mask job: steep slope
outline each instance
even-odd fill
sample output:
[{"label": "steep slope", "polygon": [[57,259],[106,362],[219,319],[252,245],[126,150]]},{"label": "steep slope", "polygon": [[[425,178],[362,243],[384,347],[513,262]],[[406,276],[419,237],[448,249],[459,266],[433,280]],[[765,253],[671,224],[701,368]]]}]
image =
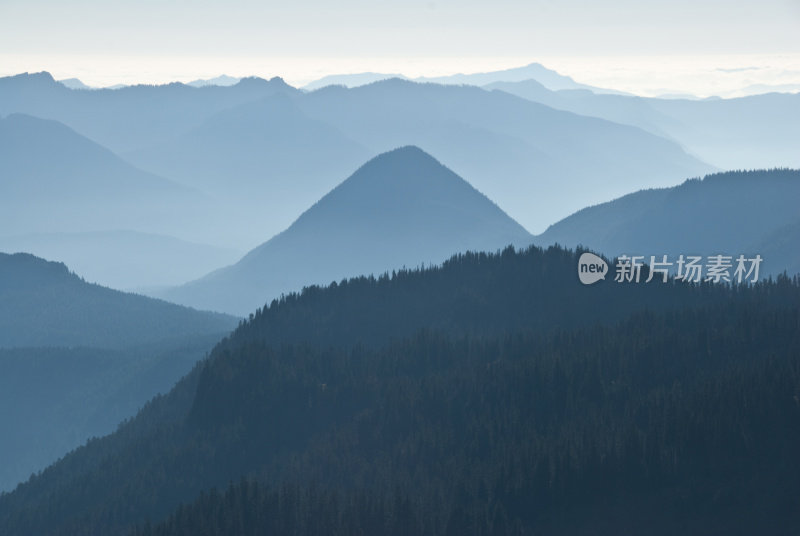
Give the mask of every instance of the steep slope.
[{"label": "steep slope", "polygon": [[[330,488],[391,505],[379,522],[408,523],[402,534],[532,533],[584,534],[607,528],[607,533],[673,533],[681,527],[691,533],[732,532],[790,533],[797,526],[799,411],[796,403],[800,282],[785,280],[736,289],[713,285],[647,284],[581,286],[575,275],[579,252],[532,250],[458,256],[440,267],[309,290],[272,303],[220,343],[203,365],[112,435],[85,446],[0,500],[0,530],[7,535],[129,534],[132,525],[158,521],[202,491],[248,476],[288,490],[316,483],[296,499],[312,508],[294,520],[312,523],[318,518],[307,513],[323,506],[325,520],[337,503],[315,504]],[[164,535],[201,526],[213,534],[257,532],[252,524],[285,522],[241,487],[226,505],[212,500],[211,510],[182,509]],[[233,526],[220,526],[231,508],[242,509]],[[359,511],[356,520],[370,519],[374,512]]]},{"label": "steep slope", "polygon": [[31,232],[82,231],[112,228],[154,228],[181,226],[183,216],[203,200],[199,194],[177,184],[135,168],[107,150],[60,123],[19,114],[14,114],[0,120],[0,174],[3,178],[0,188],[0,229],[7,235]]},{"label": "steep slope", "polygon": [[110,348],[120,348],[223,331],[235,325],[236,320],[228,316],[197,311],[142,296],[124,293],[84,282],[78,275],[71,273],[64,264],[46,261],[28,254],[0,254],[0,347],[43,346],[90,346]]},{"label": "steep slope", "polygon": [[799,243],[794,230],[800,221],[798,206],[800,199],[800,171],[782,169],[766,171],[732,172],[709,175],[702,179],[689,180],[678,186],[667,189],[640,191],[601,205],[586,208],[553,225],[535,239],[537,244],[558,243],[569,247],[582,244],[609,255],[717,255],[761,254],[764,259],[761,269],[763,274],[775,274],[787,270],[793,274],[800,263]]},{"label": "steep slope", "polygon": [[321,284],[359,274],[380,273],[395,267],[440,262],[460,250],[493,251],[510,244],[526,245],[532,237],[518,224],[466,182],[419,148],[405,147],[381,155],[371,160],[305,212],[286,230],[252,251],[236,264],[164,294],[167,299],[197,307],[246,315],[282,293],[300,289],[306,285]]},{"label": "steep slope", "polygon": [[583,207],[617,197],[635,189],[677,184],[682,178],[712,171],[711,167],[688,155],[675,143],[633,127],[564,112],[501,92],[489,92],[476,87],[423,84],[393,79],[355,88],[329,87],[295,99],[306,114],[335,126],[350,138],[378,153],[405,145],[418,145],[440,158],[528,229],[537,231]]}]

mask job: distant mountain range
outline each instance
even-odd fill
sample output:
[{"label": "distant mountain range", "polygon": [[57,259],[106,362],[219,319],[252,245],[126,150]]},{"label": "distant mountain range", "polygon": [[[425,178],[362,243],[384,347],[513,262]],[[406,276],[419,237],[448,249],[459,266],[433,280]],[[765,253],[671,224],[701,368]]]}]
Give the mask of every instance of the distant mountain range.
[{"label": "distant mountain range", "polygon": [[0,255],[0,431],[0,459],[0,492],[11,490],[16,484],[83,443],[89,438],[109,433],[124,419],[130,417],[148,400],[160,392],[165,392],[200,359],[213,343],[236,325],[237,318],[192,310],[171,304],[86,283],[60,263],[49,262],[28,254]]},{"label": "distant mountain range", "polygon": [[[308,93],[293,89],[278,78],[270,81],[247,78],[230,87],[211,86],[196,88],[181,84],[161,86],[135,86],[117,90],[79,91],[67,89],[45,73],[0,79],[0,113],[22,112],[61,121],[82,134],[127,157],[133,164],[157,173],[168,172],[191,178],[200,167],[192,158],[169,159],[170,149],[193,148],[204,151],[197,159],[206,163],[205,177],[213,176],[220,191],[231,180],[227,172],[246,171],[248,184],[293,183],[289,191],[271,188],[278,205],[303,194],[303,188],[324,175],[318,184],[335,184],[335,178],[314,164],[314,155],[326,152],[317,131],[332,129],[367,151],[358,161],[403,145],[417,145],[441,158],[529,229],[538,230],[584,206],[622,195],[636,188],[671,185],[686,177],[714,170],[687,154],[675,143],[630,127],[557,111],[525,100],[472,87],[415,83],[393,79],[353,89],[330,88]],[[229,212],[219,219],[237,229],[238,246],[257,243],[258,235],[275,233],[287,223],[286,213],[271,217],[271,208],[258,210],[254,207]],[[258,133],[250,143],[269,153],[264,143],[285,136],[281,150],[271,154],[269,167],[258,157],[247,156],[251,166],[233,166],[224,137],[209,133],[215,124],[246,144],[249,132]],[[246,107],[236,111],[236,107],[279,94],[289,97],[312,124],[289,110],[284,114],[263,111],[256,114],[266,125],[244,120]],[[327,169],[354,171],[354,153],[348,150],[329,158]],[[252,202],[252,192],[244,189],[237,193],[242,206]],[[312,127],[307,139],[293,134],[300,124]]]},{"label": "distant mountain range", "polygon": [[688,155],[675,143],[632,127],[560,111],[500,92],[487,92],[476,87],[423,84],[393,79],[351,89],[329,87],[296,98],[299,107],[309,116],[333,125],[350,138],[378,153],[405,145],[417,145],[443,161],[530,230],[541,230],[551,223],[583,207],[627,193],[637,188],[673,185],[685,177],[712,171],[711,167]]},{"label": "distant mountain range", "polygon": [[[522,67],[482,73],[466,74],[460,74],[432,77],[419,77],[411,79],[415,82],[460,85],[469,85],[480,86],[500,82],[515,82],[532,79],[552,90],[573,89],[581,89],[590,90],[597,93],[623,93],[617,91],[599,88],[575,82],[571,77],[562,75],[536,62]],[[394,78],[410,79],[401,74],[394,74],[367,72],[354,74],[329,75],[305,85],[302,89],[310,91],[331,85],[341,85],[352,88],[383,80]]]},{"label": "distant mountain range", "polygon": [[800,94],[775,93],[728,99],[683,99],[647,98],[619,95],[603,95],[584,90],[552,91],[535,79],[516,82],[497,82],[486,85],[486,89],[501,90],[554,108],[634,126],[678,142],[689,152],[704,161],[724,169],[770,168],[783,166],[796,168],[800,167],[800,102]]},{"label": "distant mountain range", "polygon": [[277,77],[269,81],[256,78],[244,78],[232,87],[211,86],[196,88],[178,82],[160,86],[145,85],[129,86],[118,89],[100,89],[92,91],[72,90],[55,81],[49,73],[43,72],[0,78],[0,116],[15,113],[22,113],[62,122],[88,138],[118,153],[129,151],[171,139],[200,124],[205,119],[222,110],[280,92],[299,92]]},{"label": "distant mountain range", "polygon": [[0,251],[8,253],[27,252],[67,262],[92,280],[119,288],[165,286],[187,281],[233,260],[237,252],[235,248],[207,245],[227,242],[230,229],[219,224],[229,220],[227,211],[213,210],[219,203],[198,190],[136,168],[109,150],[88,139],[61,123],[21,114],[13,114],[0,119],[0,216]]},{"label": "distant mountain range", "polygon": [[187,85],[194,87],[217,86],[224,86],[222,87],[236,85],[242,78],[232,77],[225,74],[209,79],[198,79],[187,83]]},{"label": "distant mountain range", "polygon": [[687,181],[677,187],[639,191],[603,204],[586,208],[553,225],[536,238],[536,243],[544,245],[556,243],[569,247],[583,245],[608,255],[656,255],[659,260],[665,254],[675,259],[679,254],[704,256],[722,254],[737,256],[741,253],[750,257],[760,254],[764,259],[761,269],[762,276],[787,271],[791,275],[800,273],[800,183],[800,170],[778,170],[721,173]]},{"label": "distant mountain range", "polygon": [[530,243],[532,236],[488,199],[455,174],[419,148],[405,147],[379,156],[371,160],[301,215],[289,228],[250,252],[235,265],[216,271],[201,279],[162,294],[166,299],[200,308],[246,315],[279,295],[313,284],[324,284],[358,274],[379,274],[400,266],[415,267],[423,263],[437,263],[460,251],[493,251],[511,244],[521,246]]},{"label": "distant mountain range", "polygon": [[[795,162],[798,135],[792,99],[798,95],[767,95],[740,100],[676,101],[596,94],[586,89],[552,90],[526,77],[546,78],[548,71],[536,64],[505,73],[501,78],[522,81],[497,83],[484,89],[458,85],[422,84],[394,78],[356,88],[329,87],[311,92],[296,90],[279,79],[246,78],[229,87],[175,84],[92,91],[69,90],[46,73],[0,78],[0,113],[20,112],[56,119],[69,127],[16,113],[1,121],[15,150],[0,162],[0,171],[20,180],[6,183],[48,189],[34,206],[20,192],[5,190],[0,242],[34,234],[131,232],[162,235],[222,250],[247,251],[288,226],[297,215],[370,157],[406,145],[417,145],[442,160],[527,229],[538,232],[578,210],[645,188],[666,187],[716,170],[691,154],[713,157],[713,162]],[[107,184],[112,190],[121,184],[136,185],[143,193],[104,198],[95,186]],[[575,87],[554,73],[551,87]],[[159,192],[154,183],[172,186],[172,193]],[[73,152],[53,151],[54,145],[75,147]],[[124,288],[139,287],[141,281],[129,279]],[[159,263],[150,256],[143,260],[155,269]],[[470,83],[482,83],[489,79],[477,75]],[[197,277],[187,264],[186,279]],[[118,151],[130,165],[103,147]],[[60,203],[61,193],[75,202]]]}]

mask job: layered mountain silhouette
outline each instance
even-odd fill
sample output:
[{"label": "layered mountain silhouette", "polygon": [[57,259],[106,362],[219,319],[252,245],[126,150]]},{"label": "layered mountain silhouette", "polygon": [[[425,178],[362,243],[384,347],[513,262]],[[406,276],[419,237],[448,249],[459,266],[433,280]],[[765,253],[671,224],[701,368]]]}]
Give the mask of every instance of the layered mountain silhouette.
[{"label": "layered mountain silhouette", "polygon": [[774,93],[727,99],[687,99],[647,98],[619,95],[602,95],[586,90],[552,91],[534,79],[516,82],[497,82],[486,85],[486,89],[498,89],[558,109],[639,127],[649,132],[675,140],[691,153],[706,162],[724,169],[746,169],[784,166],[796,168],[800,166],[800,154],[796,149],[800,142],[800,94]]},{"label": "layered mountain silhouette", "polygon": [[421,149],[409,146],[383,154],[371,160],[306,211],[287,229],[252,251],[236,264],[164,294],[165,298],[195,307],[246,315],[281,294],[313,284],[325,284],[349,276],[382,272],[403,266],[414,267],[422,263],[436,263],[462,250],[493,251],[511,244],[520,245],[530,243],[531,235],[482,194]]},{"label": "layered mountain silhouette", "polygon": [[281,92],[299,92],[279,78],[268,80],[252,77],[242,79],[230,88],[211,85],[198,88],[179,83],[156,86],[146,85],[128,86],[117,89],[100,89],[92,91],[72,90],[55,81],[49,73],[41,72],[0,78],[0,115],[19,113],[60,121],[85,136],[118,153],[135,150],[157,142],[169,140],[200,124],[205,119],[222,110]]},{"label": "layered mountain silhouette", "polygon": [[311,93],[296,100],[306,114],[335,126],[347,136],[378,153],[408,144],[421,146],[441,158],[528,229],[540,230],[580,208],[619,196],[639,188],[672,185],[687,177],[714,170],[687,154],[676,144],[633,127],[564,112],[501,92],[488,92],[477,87],[424,84],[392,79],[356,88],[329,87]]},{"label": "layered mountain silhouette", "polygon": [[584,209],[552,226],[535,239],[540,244],[557,243],[571,247],[581,244],[609,255],[671,255],[761,255],[764,259],[761,269],[762,275],[781,273],[785,270],[792,274],[800,273],[800,252],[796,246],[800,221],[798,202],[800,198],[800,170],[776,169],[756,171],[721,173],[687,181],[673,188],[640,191],[606,203]]},{"label": "layered mountain silhouette", "polygon": [[124,419],[130,417],[148,400],[160,392],[165,392],[199,360],[215,341],[236,325],[237,318],[197,311],[142,296],[123,293],[87,283],[61,263],[49,262],[28,254],[0,255],[0,431],[0,459],[0,491],[9,491],[18,483],[92,437],[109,433]]},{"label": "layered mountain silhouette", "polygon": [[589,90],[596,93],[622,93],[617,91],[595,87],[577,82],[570,77],[561,74],[538,63],[535,62],[524,66],[503,70],[480,73],[451,75],[435,77],[420,77],[415,81],[448,84],[482,86],[499,82],[517,82],[527,80],[534,80],[553,91],[564,90]]},{"label": "layered mountain silhouette", "polygon": [[[245,173],[248,184],[256,183],[270,190],[270,205],[260,211],[252,202],[252,190],[231,188],[228,192],[242,207],[219,218],[217,227],[229,221],[243,233],[252,228],[270,235],[285,227],[287,210],[272,214],[273,207],[292,202],[292,196],[307,185],[336,184],[328,170],[355,170],[353,146],[365,148],[370,156],[406,145],[420,145],[438,156],[529,229],[539,230],[581,208],[642,188],[673,185],[684,178],[715,170],[687,153],[676,143],[633,127],[559,111],[518,97],[473,87],[416,83],[394,79],[352,89],[335,86],[304,94],[281,81],[247,78],[230,87],[211,86],[196,88],[180,84],[129,87],[118,90],[78,91],[68,89],[45,74],[0,78],[0,113],[20,112],[56,119],[151,171],[191,179],[197,174],[218,191],[236,182],[235,173]],[[229,137],[270,156],[270,162],[246,154],[241,163],[225,154],[243,155],[241,149],[226,141]],[[324,142],[340,135],[345,137],[323,167],[314,155],[331,155]],[[286,100],[259,104],[260,99],[281,94],[290,98],[306,119],[291,110]],[[255,125],[244,107],[237,111],[232,108],[250,103],[250,111],[264,122]],[[269,144],[278,140],[281,151],[270,152]],[[299,126],[307,130],[308,137],[295,135]],[[225,131],[229,136],[214,135],[215,127]],[[277,113],[278,103],[288,111]],[[180,158],[170,160],[173,149]],[[208,162],[207,170],[196,162]]]},{"label": "layered mountain silhouette", "polygon": [[0,196],[0,232],[7,235],[35,232],[83,231],[113,228],[132,228],[167,229],[179,223],[179,218],[193,203],[196,207],[202,198],[198,193],[173,182],[135,168],[110,151],[82,136],[61,123],[20,114],[13,114],[0,120]]},{"label": "layered mountain silhouette", "polygon": [[235,320],[228,316],[197,311],[140,295],[130,294],[87,283],[61,263],[49,262],[29,254],[21,253],[11,255],[0,253],[0,347],[45,346],[92,346],[106,348],[115,348],[159,342],[163,340],[222,331],[235,325]]},{"label": "layered mountain silhouette", "polygon": [[223,86],[223,87],[235,85],[242,79],[229,76],[225,74],[209,79],[198,79],[187,83],[187,85],[194,87],[217,86]]},{"label": "layered mountain silhouette", "polygon": [[[275,225],[287,226],[302,211],[336,185],[345,176],[354,170],[372,154],[368,149],[348,138],[334,127],[306,116],[287,95],[279,94],[241,105],[217,113],[198,126],[171,141],[125,155],[139,166],[209,193],[216,199],[236,206],[238,212],[251,215],[251,222],[259,216]],[[237,234],[263,232],[263,225],[248,226],[248,221],[242,221]]]},{"label": "layered mountain silhouette", "polygon": [[[92,442],[0,498],[0,531],[7,536],[38,534],[132,534],[263,533],[321,534],[335,528],[345,534],[588,534],[608,526],[608,533],[706,533],[709,526],[727,533],[785,534],[800,525],[797,510],[800,433],[796,400],[800,281],[783,279],[748,288],[674,283],[582,286],[574,274],[580,253],[556,249],[508,250],[498,254],[465,254],[450,259],[443,266],[378,278],[360,278],[279,299],[242,324],[167,395],[154,400],[115,433]],[[253,483],[283,489],[282,501],[267,501]],[[329,493],[355,493],[365,503],[332,499]],[[218,489],[240,482],[222,501]],[[169,527],[151,526],[169,518]]]},{"label": "layered mountain silhouette", "polygon": [[[503,70],[480,73],[466,74],[459,74],[431,77],[419,77],[412,79],[417,82],[444,84],[482,86],[494,83],[514,82],[533,80],[552,90],[575,89],[582,89],[600,93],[620,93],[615,91],[595,87],[579,83],[568,76],[562,75],[536,62],[525,66]],[[350,87],[355,87],[392,78],[408,78],[400,74],[366,72],[360,73],[333,75],[327,75],[302,87],[306,90],[313,90],[332,85],[340,85]]]}]

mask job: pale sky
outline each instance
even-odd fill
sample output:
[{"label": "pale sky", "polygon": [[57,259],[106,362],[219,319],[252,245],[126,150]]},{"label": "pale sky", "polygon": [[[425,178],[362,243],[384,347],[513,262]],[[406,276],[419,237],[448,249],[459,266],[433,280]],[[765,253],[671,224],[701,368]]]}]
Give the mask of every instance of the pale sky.
[{"label": "pale sky", "polygon": [[340,0],[336,1],[176,0],[0,0],[0,75],[48,69],[57,79],[75,76],[92,85],[180,80],[211,77],[224,73],[235,76],[282,76],[298,86],[325,74],[360,71],[399,71],[410,76],[498,70],[537,61],[586,83],[604,82],[644,93],[660,90],[701,93],[748,83],[800,83],[800,0],[496,0],[491,2],[471,0]]}]

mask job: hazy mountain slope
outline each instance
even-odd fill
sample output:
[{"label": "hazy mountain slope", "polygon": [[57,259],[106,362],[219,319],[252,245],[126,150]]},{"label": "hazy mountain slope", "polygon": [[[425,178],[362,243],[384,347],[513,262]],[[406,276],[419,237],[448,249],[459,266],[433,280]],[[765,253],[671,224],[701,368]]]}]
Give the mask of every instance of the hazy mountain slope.
[{"label": "hazy mountain slope", "polygon": [[171,229],[185,227],[185,214],[194,212],[203,200],[198,193],[175,183],[135,168],[108,150],[83,137],[61,123],[18,114],[14,114],[0,120],[0,201],[0,228],[5,235],[35,232],[82,231],[115,228],[135,228],[140,230]]},{"label": "hazy mountain slope", "polygon": [[119,230],[78,233],[55,232],[9,236],[0,236],[0,251],[7,253],[25,252],[40,257],[64,263],[89,282],[117,289],[130,290],[172,286],[200,277],[215,269],[228,265],[242,256],[240,251],[203,244],[188,242],[164,235]]},{"label": "hazy mountain slope", "polygon": [[124,293],[84,282],[79,276],[70,272],[64,264],[46,261],[28,254],[0,255],[0,347],[39,346],[91,346],[111,348],[120,348],[223,331],[235,325],[235,319],[228,316],[197,311],[142,296]]},{"label": "hazy mountain slope", "polygon": [[[532,63],[525,66],[504,70],[480,73],[447,75],[432,77],[419,77],[412,79],[417,82],[456,85],[467,85],[482,86],[493,83],[504,82],[514,82],[532,79],[552,90],[571,89],[582,89],[600,92],[617,93],[612,90],[606,90],[575,82],[571,77],[562,75],[537,63]],[[328,75],[303,86],[304,90],[310,91],[331,85],[341,85],[349,87],[355,87],[391,78],[408,78],[400,74],[393,74],[368,72],[364,73],[333,75]]]},{"label": "hazy mountain slope", "polygon": [[136,165],[208,192],[220,201],[221,209],[228,205],[236,207],[229,217],[247,216],[238,222],[238,235],[250,231],[255,235],[269,229],[284,228],[306,207],[318,199],[372,155],[371,151],[349,139],[333,127],[305,116],[286,95],[279,94],[219,112],[194,129],[173,140],[125,155]]},{"label": "hazy mountain slope", "polygon": [[800,244],[794,231],[800,220],[800,170],[763,171],[729,172],[707,176],[701,180],[689,180],[673,188],[637,192],[604,204],[586,208],[553,225],[535,239],[538,244],[558,243],[569,247],[582,244],[612,256],[623,254],[665,255],[696,254],[707,255],[724,254],[736,256],[761,254],[764,259],[762,273],[776,273],[797,268],[800,257]]},{"label": "hazy mountain slope", "polygon": [[327,75],[317,80],[311,82],[302,87],[303,90],[310,91],[333,85],[351,87],[355,87],[375,82],[392,78],[407,78],[400,73],[385,73],[365,72],[363,73],[356,73]]},{"label": "hazy mountain slope", "polygon": [[[374,155],[403,145],[417,145],[437,155],[529,229],[536,231],[585,206],[613,198],[637,188],[672,185],[684,177],[712,171],[709,166],[687,155],[676,144],[628,126],[569,114],[505,94],[487,92],[474,87],[426,84],[389,80],[353,89],[331,87],[310,93],[300,92],[278,80],[245,79],[233,86],[194,88],[180,84],[95,91],[71,91],[42,73],[0,79],[0,112],[17,110],[46,117],[55,117],[116,151],[131,155],[144,148],[155,157],[149,163],[168,173],[191,178],[198,171],[219,190],[229,183],[232,172],[243,171],[244,165],[225,156],[225,152],[242,155],[237,145],[209,134],[208,125],[193,131],[216,113],[275,94],[289,95],[313,123],[300,121],[294,124],[310,128],[310,141],[320,141],[316,134],[333,128]],[[319,170],[346,169],[354,157],[347,143],[320,168],[313,156],[319,149],[315,143],[306,143],[289,129],[283,141],[279,130],[255,137],[283,148],[275,165],[296,154],[295,166],[284,167],[313,187]],[[219,215],[214,226],[220,227],[233,218],[236,227],[263,226],[262,232],[277,232],[286,221],[286,215],[270,217],[271,208],[257,212],[250,207],[242,211],[208,211]],[[243,123],[219,125],[240,140],[251,128],[246,115],[230,112]],[[244,161],[260,166],[245,170],[251,178],[263,171],[262,183],[276,178],[261,168],[262,160],[248,156]],[[280,186],[273,186],[271,197],[278,207],[292,198],[282,194]],[[244,190],[235,201],[243,206],[253,203]],[[181,158],[173,162],[166,156],[176,149]],[[209,164],[207,169],[195,163],[195,159]]]},{"label": "hazy mountain slope", "polygon": [[483,86],[497,82],[515,82],[533,79],[550,90],[579,89],[605,93],[620,93],[615,91],[595,87],[579,83],[568,76],[562,75],[555,71],[547,68],[537,62],[525,66],[497,71],[469,74],[459,74],[435,77],[421,77],[414,80],[421,82],[428,82],[442,84],[451,84]]},{"label": "hazy mountain slope", "polygon": [[467,250],[493,251],[511,244],[522,245],[529,243],[532,237],[500,209],[466,182],[417,147],[405,147],[379,156],[368,162],[304,213],[286,230],[252,251],[236,264],[164,294],[164,298],[198,307],[246,315],[282,293],[300,289],[305,285],[321,284],[359,274],[380,273],[393,268],[441,261],[457,252]]},{"label": "hazy mountain slope", "polygon": [[635,126],[657,135],[669,138],[668,127],[678,121],[658,111],[650,104],[655,99],[626,95],[597,94],[590,91],[577,89],[553,91],[536,80],[531,79],[514,82],[495,82],[481,87],[488,90],[498,90],[549,106],[555,109],[567,111],[590,117],[596,117],[622,124]]},{"label": "hazy mountain slope", "polygon": [[664,125],[664,130],[701,158],[715,165],[729,169],[787,167],[800,168],[800,153],[797,149],[800,145],[800,94],[772,93],[732,99],[718,99],[698,101],[684,100],[658,100],[650,104],[659,112],[676,121],[670,125]]},{"label": "hazy mountain slope", "polygon": [[351,138],[377,152],[408,144],[417,145],[441,158],[528,229],[537,230],[585,206],[618,196],[637,188],[675,184],[683,177],[710,171],[709,167],[687,155],[675,144],[632,127],[567,113],[500,92],[489,92],[473,87],[420,84],[394,79],[352,89],[331,86],[296,99],[300,107],[310,116],[334,125]]},{"label": "hazy mountain slope", "polygon": [[[378,279],[363,278],[274,302],[220,343],[207,362],[114,434],[82,448],[0,500],[0,528],[6,534],[127,534],[131,525],[159,520],[201,491],[249,476],[290,487],[310,483],[377,496],[415,496],[410,508],[420,507],[433,532],[465,533],[467,524],[506,520],[513,527],[589,527],[599,520],[620,532],[625,528],[662,527],[667,534],[680,525],[700,528],[708,520],[729,524],[797,519],[792,505],[797,495],[797,409],[791,398],[797,379],[799,282],[782,281],[739,290],[710,285],[648,284],[582,286],[575,276],[578,253],[532,249],[525,252],[460,256],[437,268]],[[757,490],[758,501],[747,503],[747,489]],[[252,511],[241,523],[265,518]],[[726,500],[699,500],[728,493]],[[480,512],[480,516],[464,519],[464,512]],[[585,328],[599,322],[610,327]]]},{"label": "hazy mountain slope", "polygon": [[647,98],[617,95],[600,95],[587,91],[550,91],[534,80],[516,82],[499,82],[487,85],[486,89],[498,89],[558,109],[639,127],[650,132],[676,140],[688,151],[705,162],[727,169],[787,167],[800,167],[800,109],[800,95],[775,93],[728,99],[709,99],[699,100]]},{"label": "hazy mountain slope", "polygon": [[157,343],[115,350],[87,347],[44,347],[0,348],[0,431],[0,457],[4,462],[0,467],[0,493],[13,490],[19,484],[92,438],[101,437],[114,431],[122,421],[135,415],[145,402],[158,394],[167,392],[201,359],[226,332],[220,329]]},{"label": "hazy mountain slope", "polygon": [[209,86],[198,88],[178,83],[158,86],[130,86],[118,89],[72,90],[55,81],[48,72],[0,78],[0,116],[17,112],[60,121],[93,140],[117,152],[126,152],[171,139],[200,124],[207,118],[220,111],[243,103],[257,100],[276,93],[291,93],[297,91],[277,77],[269,81],[257,78],[246,78],[231,87]]},{"label": "hazy mountain slope", "polygon": [[0,474],[0,490],[7,490],[93,436],[109,433],[124,419],[133,415],[138,408],[157,393],[166,391],[200,359],[213,343],[236,325],[236,318],[193,310],[141,296],[126,294],[86,283],[60,263],[49,262],[26,254],[0,255],[0,431],[0,456],[4,461]]}]

